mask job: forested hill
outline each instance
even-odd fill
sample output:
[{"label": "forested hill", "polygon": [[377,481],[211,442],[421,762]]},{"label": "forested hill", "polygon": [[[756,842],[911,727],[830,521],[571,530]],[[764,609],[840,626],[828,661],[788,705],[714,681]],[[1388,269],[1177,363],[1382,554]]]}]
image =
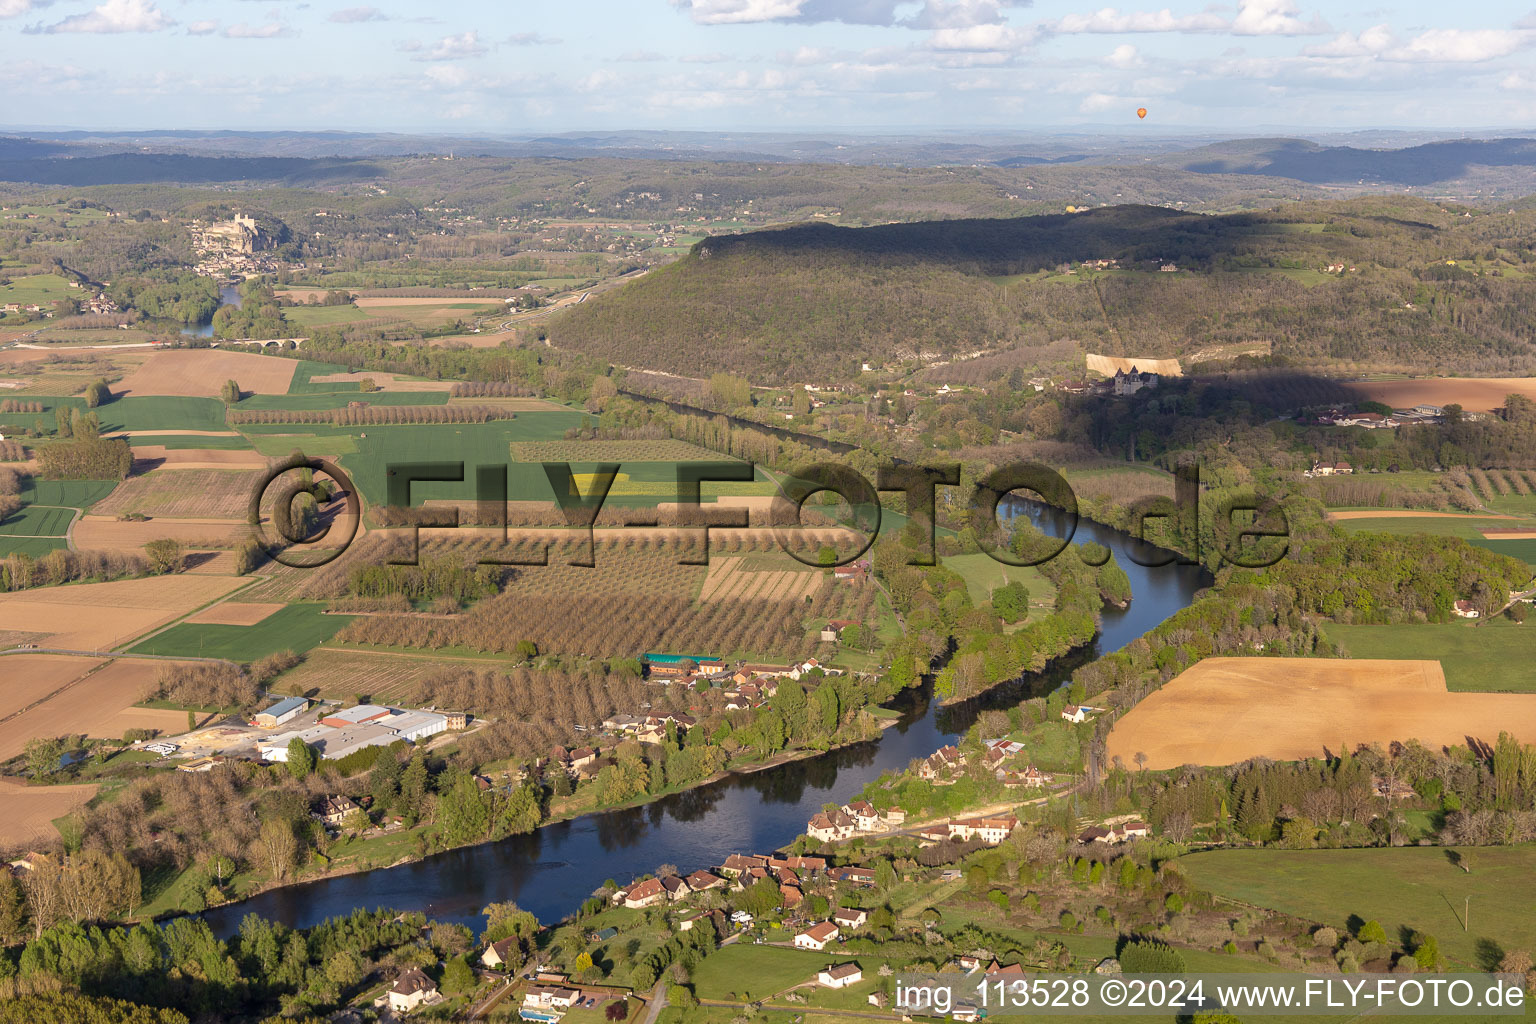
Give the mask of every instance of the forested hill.
[{"label": "forested hill", "polygon": [[[1410,199],[1361,199],[1288,205],[1269,212],[1209,216],[1143,206],[1109,207],[1084,213],[1009,219],[953,220],[848,228],[816,223],[703,240],[683,260],[574,308],[551,323],[551,343],[621,364],[699,377],[723,370],[744,374],[757,383],[852,377],[862,362],[880,365],[1000,353],[1068,340],[1087,351],[1136,356],[1200,356],[1236,348],[1268,349],[1295,365],[1517,374],[1536,370],[1536,212],[1527,206],[1495,214]],[[1119,269],[1102,272],[1062,266],[1100,259],[1118,260]]]}]

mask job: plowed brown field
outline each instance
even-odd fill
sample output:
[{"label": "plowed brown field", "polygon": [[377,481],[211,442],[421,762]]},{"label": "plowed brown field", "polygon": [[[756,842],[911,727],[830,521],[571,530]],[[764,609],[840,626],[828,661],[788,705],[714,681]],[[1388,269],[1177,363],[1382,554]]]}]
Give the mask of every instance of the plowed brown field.
[{"label": "plowed brown field", "polygon": [[114,389],[118,394],[203,397],[217,398],[225,381],[233,378],[246,393],[287,394],[297,362],[291,359],[217,350],[175,350],[154,352],[136,371],[121,381]]}]

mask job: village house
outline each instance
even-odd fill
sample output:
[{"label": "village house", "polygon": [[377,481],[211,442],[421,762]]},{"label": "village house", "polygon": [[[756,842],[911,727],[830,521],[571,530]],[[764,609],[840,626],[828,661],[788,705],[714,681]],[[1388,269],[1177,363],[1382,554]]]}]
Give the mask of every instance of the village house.
[{"label": "village house", "polygon": [[798,948],[822,951],[829,943],[838,939],[840,933],[837,925],[830,922],[825,922],[813,926],[794,936],[793,944]]},{"label": "village house", "polygon": [[793,909],[805,900],[803,890],[797,885],[783,881],[780,885],[780,892],[782,903],[785,909]]},{"label": "village house", "polygon": [[921,778],[932,781],[948,775],[965,764],[965,757],[955,746],[951,745],[941,748],[923,762],[919,769],[918,773]]},{"label": "village house", "polygon": [[517,948],[517,938],[513,935],[487,946],[480,959],[484,966],[491,969],[501,969],[515,966],[515,955]]},{"label": "village house", "polygon": [[863,927],[868,918],[868,913],[864,909],[854,908],[840,908],[833,911],[831,921],[841,929],[856,930]]},{"label": "village house", "polygon": [[999,772],[997,776],[1006,788],[1041,788],[1055,780],[1052,775],[1042,772],[1032,765],[1028,765],[1022,770],[1006,770]]},{"label": "village house", "polygon": [[755,855],[749,855],[731,854],[717,870],[720,875],[731,878],[738,878],[754,867],[760,868],[766,866],[768,858]]},{"label": "village house", "polygon": [[700,892],[719,887],[727,886],[726,880],[705,870],[701,869],[687,876],[686,882],[690,890],[694,892]]},{"label": "village house", "polygon": [[850,838],[858,828],[852,817],[840,809],[835,809],[830,812],[820,812],[811,818],[807,827],[807,834],[814,840],[827,842]]},{"label": "village house", "polygon": [[925,847],[947,841],[950,837],[949,829],[947,824],[943,823],[921,827],[917,833],[921,846]]},{"label": "village house", "polygon": [[1463,599],[1456,601],[1453,607],[1453,613],[1458,617],[1466,619],[1475,619],[1480,617],[1480,613],[1472,602]]},{"label": "village house", "polygon": [[627,890],[620,890],[614,897],[615,901],[621,901],[626,908],[639,909],[660,903],[667,899],[667,893],[659,879],[652,878],[637,884]]},{"label": "village house", "polygon": [[341,827],[351,813],[362,810],[358,804],[349,797],[342,795],[326,797],[320,811],[313,815],[330,827]]},{"label": "village house", "polygon": [[1019,825],[1018,819],[1011,815],[950,820],[948,827],[949,838],[964,840],[978,839],[989,845],[996,845],[1004,841]]},{"label": "village house", "polygon": [[1061,712],[1061,719],[1076,724],[1086,721],[1096,709],[1085,706],[1073,705],[1066,705]]},{"label": "village house", "polygon": [[579,772],[591,766],[598,758],[598,751],[588,747],[581,747],[570,751],[567,762],[572,772]]},{"label": "village house", "polygon": [[871,888],[875,883],[875,875],[872,869],[860,867],[846,867],[833,870],[830,875],[833,881],[849,883]]},{"label": "village house", "polygon": [[866,559],[860,559],[848,564],[834,567],[833,572],[834,579],[840,582],[858,582],[867,578],[872,564]]},{"label": "village house", "polygon": [[859,983],[862,979],[862,970],[855,962],[829,966],[819,971],[817,977],[818,985],[829,988],[840,989]]},{"label": "village house", "polygon": [[874,806],[866,801],[855,801],[842,806],[842,811],[853,820],[855,827],[860,831],[875,831],[880,827],[881,821],[879,813]]},{"label": "village house", "polygon": [[674,875],[669,875],[659,879],[662,888],[669,900],[675,901],[684,897],[693,892],[684,879]]},{"label": "village house", "polygon": [[391,1010],[398,1013],[406,1013],[422,1005],[437,1002],[441,997],[436,985],[420,968],[411,968],[402,974],[388,993],[388,1004]]},{"label": "village house", "polygon": [[711,911],[701,909],[683,914],[677,919],[677,928],[681,931],[691,931],[695,924],[711,915]]},{"label": "village house", "polygon": [[523,1006],[541,1009],[570,1009],[581,997],[581,991],[557,985],[551,986],[533,986],[524,991]]}]

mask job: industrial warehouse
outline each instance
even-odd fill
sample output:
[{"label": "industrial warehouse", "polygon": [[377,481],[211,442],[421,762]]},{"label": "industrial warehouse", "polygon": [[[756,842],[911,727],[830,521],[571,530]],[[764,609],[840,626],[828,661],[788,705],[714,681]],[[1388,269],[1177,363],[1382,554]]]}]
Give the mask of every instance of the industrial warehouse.
[{"label": "industrial warehouse", "polygon": [[321,759],[338,759],[358,750],[373,746],[386,746],[399,740],[415,742],[449,729],[449,716],[433,712],[398,708],[380,705],[359,705],[324,715],[313,727],[273,735],[261,743],[258,748],[263,761],[287,762],[289,744],[296,738],[313,748]]}]

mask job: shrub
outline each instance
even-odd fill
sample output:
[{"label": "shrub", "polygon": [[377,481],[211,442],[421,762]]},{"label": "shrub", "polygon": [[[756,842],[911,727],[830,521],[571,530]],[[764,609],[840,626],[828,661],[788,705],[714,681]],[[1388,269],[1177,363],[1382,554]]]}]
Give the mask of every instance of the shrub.
[{"label": "shrub", "polygon": [[1319,928],[1312,933],[1313,945],[1332,950],[1338,943],[1338,933],[1336,929],[1324,926]]}]

